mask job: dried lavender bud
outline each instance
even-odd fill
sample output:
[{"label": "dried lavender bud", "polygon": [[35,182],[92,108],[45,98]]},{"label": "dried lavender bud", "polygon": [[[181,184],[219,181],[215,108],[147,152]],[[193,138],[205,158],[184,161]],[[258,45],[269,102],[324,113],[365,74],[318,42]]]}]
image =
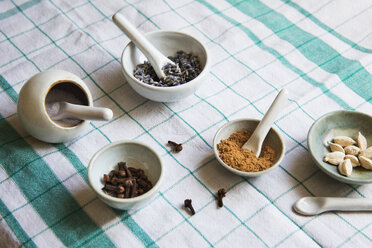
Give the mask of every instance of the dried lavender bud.
[{"label": "dried lavender bud", "polygon": [[137,65],[133,73],[134,77],[143,82],[150,85],[161,87],[169,87],[181,85],[190,81],[197,77],[201,73],[202,69],[198,56],[194,56],[190,53],[186,53],[183,51],[178,51],[175,56],[167,57],[177,65],[167,64],[161,69],[164,71],[165,77],[160,79],[157,76],[153,68],[150,63],[146,61],[142,64]]}]

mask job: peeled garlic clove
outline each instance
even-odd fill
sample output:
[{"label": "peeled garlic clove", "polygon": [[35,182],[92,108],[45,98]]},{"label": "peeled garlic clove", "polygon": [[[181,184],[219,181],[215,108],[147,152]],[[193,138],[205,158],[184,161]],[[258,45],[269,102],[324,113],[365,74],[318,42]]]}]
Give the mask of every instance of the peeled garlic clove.
[{"label": "peeled garlic clove", "polygon": [[338,144],[330,142],[328,142],[329,145],[332,152],[334,152],[338,151],[344,153],[345,153],[345,152],[342,146]]},{"label": "peeled garlic clove", "polygon": [[338,165],[338,171],[343,175],[349,177],[352,173],[353,167],[351,163],[350,159],[347,159],[343,161]]},{"label": "peeled garlic clove", "polygon": [[359,160],[362,167],[366,169],[372,170],[372,160],[367,158],[363,156],[359,156]]},{"label": "peeled garlic clove", "polygon": [[345,161],[346,159],[350,159],[351,163],[353,167],[356,167],[360,165],[359,161],[357,157],[353,155],[346,155],[345,157]]},{"label": "peeled garlic clove", "polygon": [[372,157],[372,146],[368,148],[364,150],[363,149],[360,153],[360,156],[367,157],[365,158],[371,159]]},{"label": "peeled garlic clove", "polygon": [[362,135],[360,131],[358,134],[357,140],[357,144],[360,149],[360,150],[364,150],[367,149],[367,141],[365,137],[365,136]]},{"label": "peeled garlic clove", "polygon": [[356,143],[352,138],[345,136],[339,136],[335,137],[333,141],[334,141],[334,143],[341,145],[343,147],[344,147],[355,144]]},{"label": "peeled garlic clove", "polygon": [[327,162],[334,165],[337,165],[342,162],[345,156],[345,154],[341,152],[340,152],[336,151],[338,152],[333,152],[326,154],[323,160],[325,161],[323,162]]},{"label": "peeled garlic clove", "polygon": [[352,145],[348,145],[350,146],[346,146],[344,149],[346,154],[349,155],[358,155],[358,154],[360,150],[360,148],[356,146]]}]

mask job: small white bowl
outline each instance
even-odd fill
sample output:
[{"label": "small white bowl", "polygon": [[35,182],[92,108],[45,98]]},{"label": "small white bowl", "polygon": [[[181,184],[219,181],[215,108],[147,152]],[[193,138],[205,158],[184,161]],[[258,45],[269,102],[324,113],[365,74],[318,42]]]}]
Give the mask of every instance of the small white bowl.
[{"label": "small white bowl", "polygon": [[[125,140],[109,144],[100,149],[90,160],[87,171],[89,183],[93,189],[97,194],[98,198],[111,207],[122,210],[127,210],[137,208],[143,205],[151,199],[157,193],[163,177],[163,168],[161,159],[153,149],[141,142],[135,141]],[[129,167],[139,168],[144,170],[145,174],[151,182],[153,186],[150,190],[142,195],[132,198],[123,199],[114,197],[107,194],[101,189],[104,187],[103,176],[104,174],[108,174],[111,170],[117,169],[118,162],[126,162]]]},{"label": "small white bowl", "polygon": [[324,162],[323,159],[326,154],[330,152],[327,142],[332,140],[336,136],[347,136],[355,139],[360,131],[367,139],[368,146],[371,146],[372,142],[372,116],[361,112],[340,110],[342,111],[336,111],[330,112],[322,116],[315,121],[309,130],[307,140],[309,152],[317,166],[324,172],[331,177],[337,180],[345,183],[358,185],[365,184],[372,184],[372,170],[368,170],[360,166],[354,167],[351,176],[347,177],[340,174],[337,166]]},{"label": "small white bowl", "polygon": [[225,163],[220,159],[218,151],[217,146],[223,139],[228,139],[231,134],[238,131],[249,131],[253,133],[258,124],[261,120],[253,119],[238,119],[229,122],[223,125],[216,133],[213,142],[213,148],[216,158],[220,164],[231,172],[240,176],[247,177],[254,177],[259,176],[275,169],[280,163],[285,153],[285,146],[283,141],[279,133],[272,127],[266,137],[264,142],[269,145],[274,149],[276,153],[273,165],[269,168],[265,170],[257,172],[246,172],[235,169],[231,167]]},{"label": "small white bowl", "polygon": [[133,72],[138,64],[142,64],[147,59],[137,47],[131,41],[124,49],[121,58],[121,63],[124,75],[131,87],[140,95],[153,101],[162,102],[172,102],[180,100],[194,93],[199,88],[209,71],[209,57],[206,47],[199,41],[193,37],[181,32],[169,31],[155,31],[144,35],[156,48],[166,56],[174,56],[178,50],[182,50],[187,53],[191,53],[198,56],[203,69],[199,75],[194,79],[182,85],[170,87],[161,87],[149,85],[140,81],[133,76]]},{"label": "small white bowl", "polygon": [[25,83],[21,89],[18,97],[17,108],[18,116],[23,127],[29,134],[42,141],[52,143],[66,142],[75,138],[89,125],[89,121],[84,120],[73,126],[63,126],[51,119],[46,109],[46,98],[52,88],[64,85],[72,85],[81,90],[81,94],[88,106],[93,106],[93,102],[91,94],[86,84],[77,76],[69,72],[61,70],[48,70],[36,74]]}]

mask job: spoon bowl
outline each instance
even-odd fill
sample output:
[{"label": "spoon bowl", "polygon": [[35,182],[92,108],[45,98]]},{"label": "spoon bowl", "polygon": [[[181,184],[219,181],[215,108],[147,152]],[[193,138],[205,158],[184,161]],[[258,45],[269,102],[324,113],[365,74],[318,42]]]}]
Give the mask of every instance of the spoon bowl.
[{"label": "spoon bowl", "polygon": [[293,205],[294,210],[298,213],[302,214],[303,215],[315,215],[320,213],[323,212],[322,210],[325,204],[325,198],[323,197],[304,197],[300,199]]},{"label": "spoon bowl", "polygon": [[247,177],[254,177],[262,175],[268,172],[273,170],[278,167],[285,154],[285,146],[283,141],[278,131],[272,127],[270,129],[266,137],[265,138],[264,142],[270,145],[276,152],[273,165],[269,168],[265,170],[256,172],[249,172],[241,171],[231,167],[225,163],[220,159],[219,154],[217,147],[221,140],[229,138],[230,135],[235,132],[245,130],[251,132],[253,132],[259,124],[260,120],[254,119],[238,119],[229,122],[222,126],[216,133],[214,137],[213,144],[213,150],[217,160],[222,166],[231,172],[240,176]]}]

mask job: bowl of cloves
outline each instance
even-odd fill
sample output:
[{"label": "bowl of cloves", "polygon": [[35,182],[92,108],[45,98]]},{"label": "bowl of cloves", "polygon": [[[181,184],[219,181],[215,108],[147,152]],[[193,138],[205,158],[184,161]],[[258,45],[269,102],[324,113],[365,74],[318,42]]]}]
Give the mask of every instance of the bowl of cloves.
[{"label": "bowl of cloves", "polygon": [[157,192],[161,183],[163,175],[163,166],[160,158],[154,150],[142,142],[125,140],[109,144],[97,151],[90,161],[87,170],[89,183],[93,189],[97,194],[98,198],[108,205],[114,208],[124,210],[134,209],[143,205],[151,199]]}]

